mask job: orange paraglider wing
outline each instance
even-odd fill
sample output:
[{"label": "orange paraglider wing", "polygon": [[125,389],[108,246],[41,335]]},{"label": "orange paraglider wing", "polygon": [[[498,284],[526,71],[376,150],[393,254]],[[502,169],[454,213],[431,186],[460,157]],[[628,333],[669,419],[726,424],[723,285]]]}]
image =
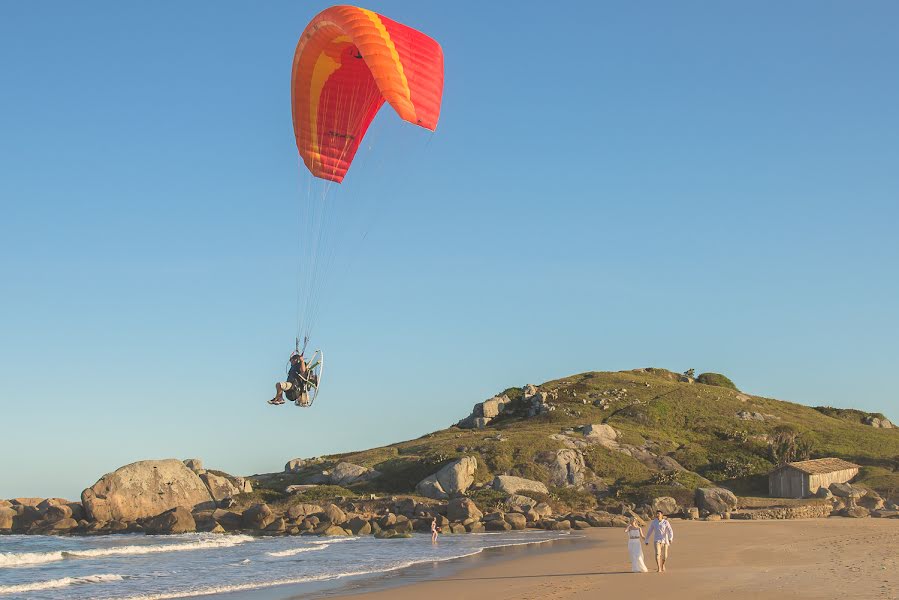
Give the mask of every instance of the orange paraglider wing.
[{"label": "orange paraglider wing", "polygon": [[299,153],[314,176],[337,182],[342,181],[371,122],[385,101],[390,104],[402,119],[433,131],[439,118],[443,84],[443,54],[439,43],[422,33],[368,10],[351,6],[334,6],[321,12],[306,27],[298,43],[294,57],[291,83],[293,124]]}]

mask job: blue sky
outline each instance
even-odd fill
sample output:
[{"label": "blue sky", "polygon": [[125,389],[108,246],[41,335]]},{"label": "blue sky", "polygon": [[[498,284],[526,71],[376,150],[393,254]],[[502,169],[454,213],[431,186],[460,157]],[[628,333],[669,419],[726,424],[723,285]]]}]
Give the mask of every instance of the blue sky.
[{"label": "blue sky", "polygon": [[5,3],[0,11],[0,401],[4,415],[0,448],[0,496],[76,495],[104,473],[138,459],[199,456],[211,467],[239,474],[279,470],[287,459],[370,447],[419,436],[462,418],[474,403],[505,388],[586,371],[653,366],[723,372],[748,392],[815,405],[852,406],[899,417],[896,385],[899,289],[899,79],[895,75],[897,5],[891,2],[607,3],[372,2],[365,6],[432,35],[445,48],[446,80],[442,115],[436,135],[410,127],[384,108],[340,193],[344,228],[335,232],[335,276],[326,289],[314,343],[327,351],[326,383],[314,410],[267,406],[295,333],[300,206],[308,201],[309,175],[299,167],[289,112],[289,71],[297,38],[308,20],[327,4],[316,2]]}]

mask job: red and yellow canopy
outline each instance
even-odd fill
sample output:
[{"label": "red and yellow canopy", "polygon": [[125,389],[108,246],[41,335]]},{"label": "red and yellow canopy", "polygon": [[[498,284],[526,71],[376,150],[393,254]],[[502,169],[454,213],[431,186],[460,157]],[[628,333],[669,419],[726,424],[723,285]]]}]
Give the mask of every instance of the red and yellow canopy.
[{"label": "red and yellow canopy", "polygon": [[338,182],[342,181],[372,120],[386,100],[403,120],[434,131],[439,117],[443,84],[443,54],[439,43],[422,33],[366,9],[350,6],[334,6],[319,13],[307,26],[298,43],[294,58],[291,83],[293,124],[299,153],[314,176]]}]

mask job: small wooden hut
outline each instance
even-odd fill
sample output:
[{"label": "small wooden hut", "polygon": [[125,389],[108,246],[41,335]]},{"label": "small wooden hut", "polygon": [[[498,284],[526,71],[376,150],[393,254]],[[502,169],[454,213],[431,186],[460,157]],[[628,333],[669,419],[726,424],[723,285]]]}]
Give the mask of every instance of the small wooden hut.
[{"label": "small wooden hut", "polygon": [[859,473],[859,466],[844,460],[836,458],[822,458],[818,459],[787,463],[780,466],[769,474],[769,495],[773,497],[794,498],[802,498],[814,495],[821,488],[827,488],[833,483],[847,483]]}]

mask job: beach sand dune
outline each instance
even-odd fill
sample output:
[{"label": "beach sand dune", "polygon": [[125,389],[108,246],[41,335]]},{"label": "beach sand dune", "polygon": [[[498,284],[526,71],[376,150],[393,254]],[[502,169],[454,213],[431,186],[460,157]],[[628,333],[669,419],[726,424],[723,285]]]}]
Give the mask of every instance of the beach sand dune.
[{"label": "beach sand dune", "polygon": [[871,520],[829,519],[782,521],[673,522],[676,534],[666,574],[657,574],[650,546],[644,546],[649,574],[631,574],[623,530],[588,529],[585,544],[571,550],[543,551],[536,549],[507,560],[485,561],[485,565],[466,568],[447,576],[395,588],[347,596],[359,600],[454,600],[461,599],[520,600],[544,600],[613,598],[717,599],[737,600],[766,598],[807,600],[847,598],[896,600],[899,596],[899,520]]}]

